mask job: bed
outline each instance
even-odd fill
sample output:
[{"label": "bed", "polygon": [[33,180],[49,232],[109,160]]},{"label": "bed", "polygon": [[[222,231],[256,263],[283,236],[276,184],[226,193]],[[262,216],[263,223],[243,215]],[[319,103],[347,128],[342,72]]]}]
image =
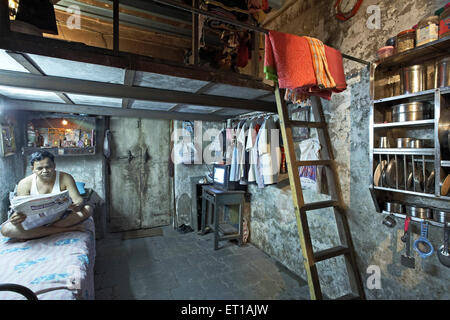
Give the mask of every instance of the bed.
[{"label": "bed", "polygon": [[[39,300],[94,300],[94,279],[95,245],[95,232],[94,219],[90,217],[82,223],[86,227],[86,232],[69,232],[57,234],[34,240],[20,241],[0,236],[0,283],[17,284],[28,288],[35,293]],[[17,293],[9,291],[0,291],[0,300],[10,300],[25,299],[25,297]]]}]

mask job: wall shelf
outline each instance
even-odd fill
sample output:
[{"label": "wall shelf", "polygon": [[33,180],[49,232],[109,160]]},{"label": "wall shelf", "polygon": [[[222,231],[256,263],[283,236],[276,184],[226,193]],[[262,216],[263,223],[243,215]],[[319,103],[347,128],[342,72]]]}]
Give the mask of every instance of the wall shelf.
[{"label": "wall shelf", "polygon": [[[411,220],[419,223],[425,221],[429,223],[431,225],[438,227],[444,227],[445,225],[446,224],[442,223],[432,220],[428,219],[423,219],[415,217],[411,217]],[[406,219],[407,214],[394,213],[388,212],[383,210],[382,213],[386,215],[392,215],[399,218],[404,219]],[[447,223],[447,225],[450,225],[450,223]]]},{"label": "wall shelf", "polygon": [[405,127],[433,127],[435,123],[435,119],[429,119],[425,120],[409,121],[401,122],[381,123],[377,123],[373,125],[374,129],[381,128]]},{"label": "wall shelf", "polygon": [[409,148],[374,148],[373,150],[373,154],[390,155],[434,155],[435,153],[435,149],[433,148],[423,148],[419,149]]},{"label": "wall shelf", "polygon": [[392,102],[400,100],[404,100],[407,99],[411,101],[421,101],[433,99],[436,91],[436,89],[432,89],[428,90],[415,93],[406,94],[390,97],[375,100],[372,102],[376,105],[381,104],[388,102]]},{"label": "wall shelf", "polygon": [[432,59],[438,56],[448,54],[450,47],[450,36],[443,38],[401,53],[395,54],[383,60],[378,62],[378,68],[383,69],[387,69],[392,67],[396,67],[400,65],[404,65],[408,64],[412,61]]},{"label": "wall shelf", "polygon": [[[428,90],[414,93],[401,94],[401,83],[399,83],[401,68],[417,64],[426,65],[428,69],[435,65],[437,59],[450,55],[450,36],[431,43],[392,56],[374,63],[371,69],[371,91],[372,101],[370,113],[370,126],[369,130],[370,144],[370,164],[371,171],[369,188],[377,211],[389,214],[389,212],[383,211],[385,201],[414,198],[428,204],[433,200],[445,202],[444,208],[450,199],[450,195],[441,196],[441,180],[450,173],[450,160],[442,160],[448,150],[443,147],[439,138],[450,121],[450,87],[432,88],[428,85]],[[407,182],[404,174],[399,184],[400,189],[382,186],[376,186],[374,182],[375,167],[382,160],[392,161],[392,158],[409,165],[401,167],[410,175],[412,163],[417,163],[417,169],[413,171],[413,182],[417,179],[420,174],[426,174],[426,180],[433,170],[435,177],[433,187],[427,186],[427,190],[436,190],[432,193],[411,191],[404,189]],[[426,120],[399,122],[383,122],[392,118],[392,109],[395,105],[410,102],[427,102],[433,107]],[[392,139],[399,137],[414,137],[432,141],[432,143],[421,149],[405,148],[377,148],[381,137]],[[430,223],[439,226],[445,225],[431,220]],[[406,214],[395,214],[399,217],[406,218]],[[393,92],[397,92],[395,96],[385,96]],[[414,221],[419,222],[423,219],[413,218]],[[373,98],[378,97],[382,99]]]},{"label": "wall shelf", "polygon": [[441,166],[444,167],[450,167],[450,161],[448,160],[444,160],[446,161],[441,161]]},{"label": "wall shelf", "polygon": [[406,194],[419,196],[431,198],[440,199],[446,198],[444,197],[437,197],[435,194],[429,193],[416,192],[407,190],[397,189],[393,188],[383,187],[374,186],[373,188],[374,190],[378,190],[385,191],[402,193]]},{"label": "wall shelf", "polygon": [[51,153],[56,157],[61,156],[88,156],[95,155],[95,147],[75,148],[51,148],[29,147],[23,147],[22,150],[22,154],[27,154],[28,155],[40,150],[45,150]]}]

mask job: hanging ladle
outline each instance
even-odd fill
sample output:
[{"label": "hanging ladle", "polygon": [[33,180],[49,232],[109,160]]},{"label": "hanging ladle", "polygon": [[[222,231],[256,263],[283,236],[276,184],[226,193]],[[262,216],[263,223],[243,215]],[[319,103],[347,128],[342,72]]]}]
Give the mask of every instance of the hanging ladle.
[{"label": "hanging ladle", "polygon": [[444,242],[442,246],[437,250],[437,254],[440,262],[445,266],[450,268],[450,254],[448,250],[449,243],[450,227],[447,223],[446,223],[444,227]]},{"label": "hanging ladle", "polygon": [[[434,249],[431,243],[428,239],[428,222],[421,221],[421,234],[419,238],[414,242],[414,250],[416,250],[421,258],[425,259],[426,258],[433,254],[434,250]],[[419,247],[420,243],[425,249],[425,251],[422,251]]]}]

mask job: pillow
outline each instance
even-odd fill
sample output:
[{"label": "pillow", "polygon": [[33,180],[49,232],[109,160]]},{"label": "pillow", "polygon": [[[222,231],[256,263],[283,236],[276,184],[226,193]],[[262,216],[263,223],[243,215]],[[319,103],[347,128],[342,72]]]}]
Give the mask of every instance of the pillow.
[{"label": "pillow", "polygon": [[80,194],[81,195],[87,194],[86,193],[85,187],[84,189],[85,183],[83,182],[76,182],[76,185],[78,190]]}]

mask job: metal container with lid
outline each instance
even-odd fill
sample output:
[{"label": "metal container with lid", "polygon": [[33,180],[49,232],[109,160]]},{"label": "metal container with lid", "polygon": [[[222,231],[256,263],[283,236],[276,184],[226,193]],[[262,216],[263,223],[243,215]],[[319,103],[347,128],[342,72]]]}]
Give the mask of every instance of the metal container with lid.
[{"label": "metal container with lid", "polygon": [[438,16],[431,16],[423,19],[419,22],[418,27],[416,31],[416,46],[420,46],[425,44],[431,42],[435,41],[439,39],[439,23],[440,21]]},{"label": "metal container with lid", "polygon": [[403,91],[403,94],[406,94],[420,92],[426,90],[427,85],[426,84],[426,68],[422,65],[415,65],[403,68],[400,74],[401,78],[401,83]]},{"label": "metal container with lid", "polygon": [[437,87],[440,88],[450,86],[450,57],[445,57],[438,60],[436,68],[437,68]]},{"label": "metal container with lid", "polygon": [[403,204],[396,202],[385,202],[385,210],[390,213],[400,213],[400,214],[404,212],[404,209]]},{"label": "metal container with lid", "polygon": [[396,138],[396,144],[397,148],[410,148],[412,143],[417,139],[414,138]]},{"label": "metal container with lid", "polygon": [[432,209],[430,208],[418,207],[414,205],[406,205],[406,212],[408,215],[422,219],[432,219],[433,217]]},{"label": "metal container with lid", "polygon": [[414,148],[419,149],[424,147],[425,140],[423,139],[414,139],[410,142],[409,146],[410,148]]},{"label": "metal container with lid", "polygon": [[414,29],[408,29],[410,30],[405,30],[401,32],[397,35],[396,46],[396,52],[399,53],[415,48],[416,30]]},{"label": "metal container with lid", "polygon": [[426,119],[428,114],[429,106],[428,104],[421,102],[411,102],[409,103],[405,103],[392,106],[392,121],[395,122],[413,121]]},{"label": "metal container with lid", "polygon": [[443,223],[447,223],[450,222],[450,209],[444,209],[434,208],[433,211],[433,220],[437,222]]}]

